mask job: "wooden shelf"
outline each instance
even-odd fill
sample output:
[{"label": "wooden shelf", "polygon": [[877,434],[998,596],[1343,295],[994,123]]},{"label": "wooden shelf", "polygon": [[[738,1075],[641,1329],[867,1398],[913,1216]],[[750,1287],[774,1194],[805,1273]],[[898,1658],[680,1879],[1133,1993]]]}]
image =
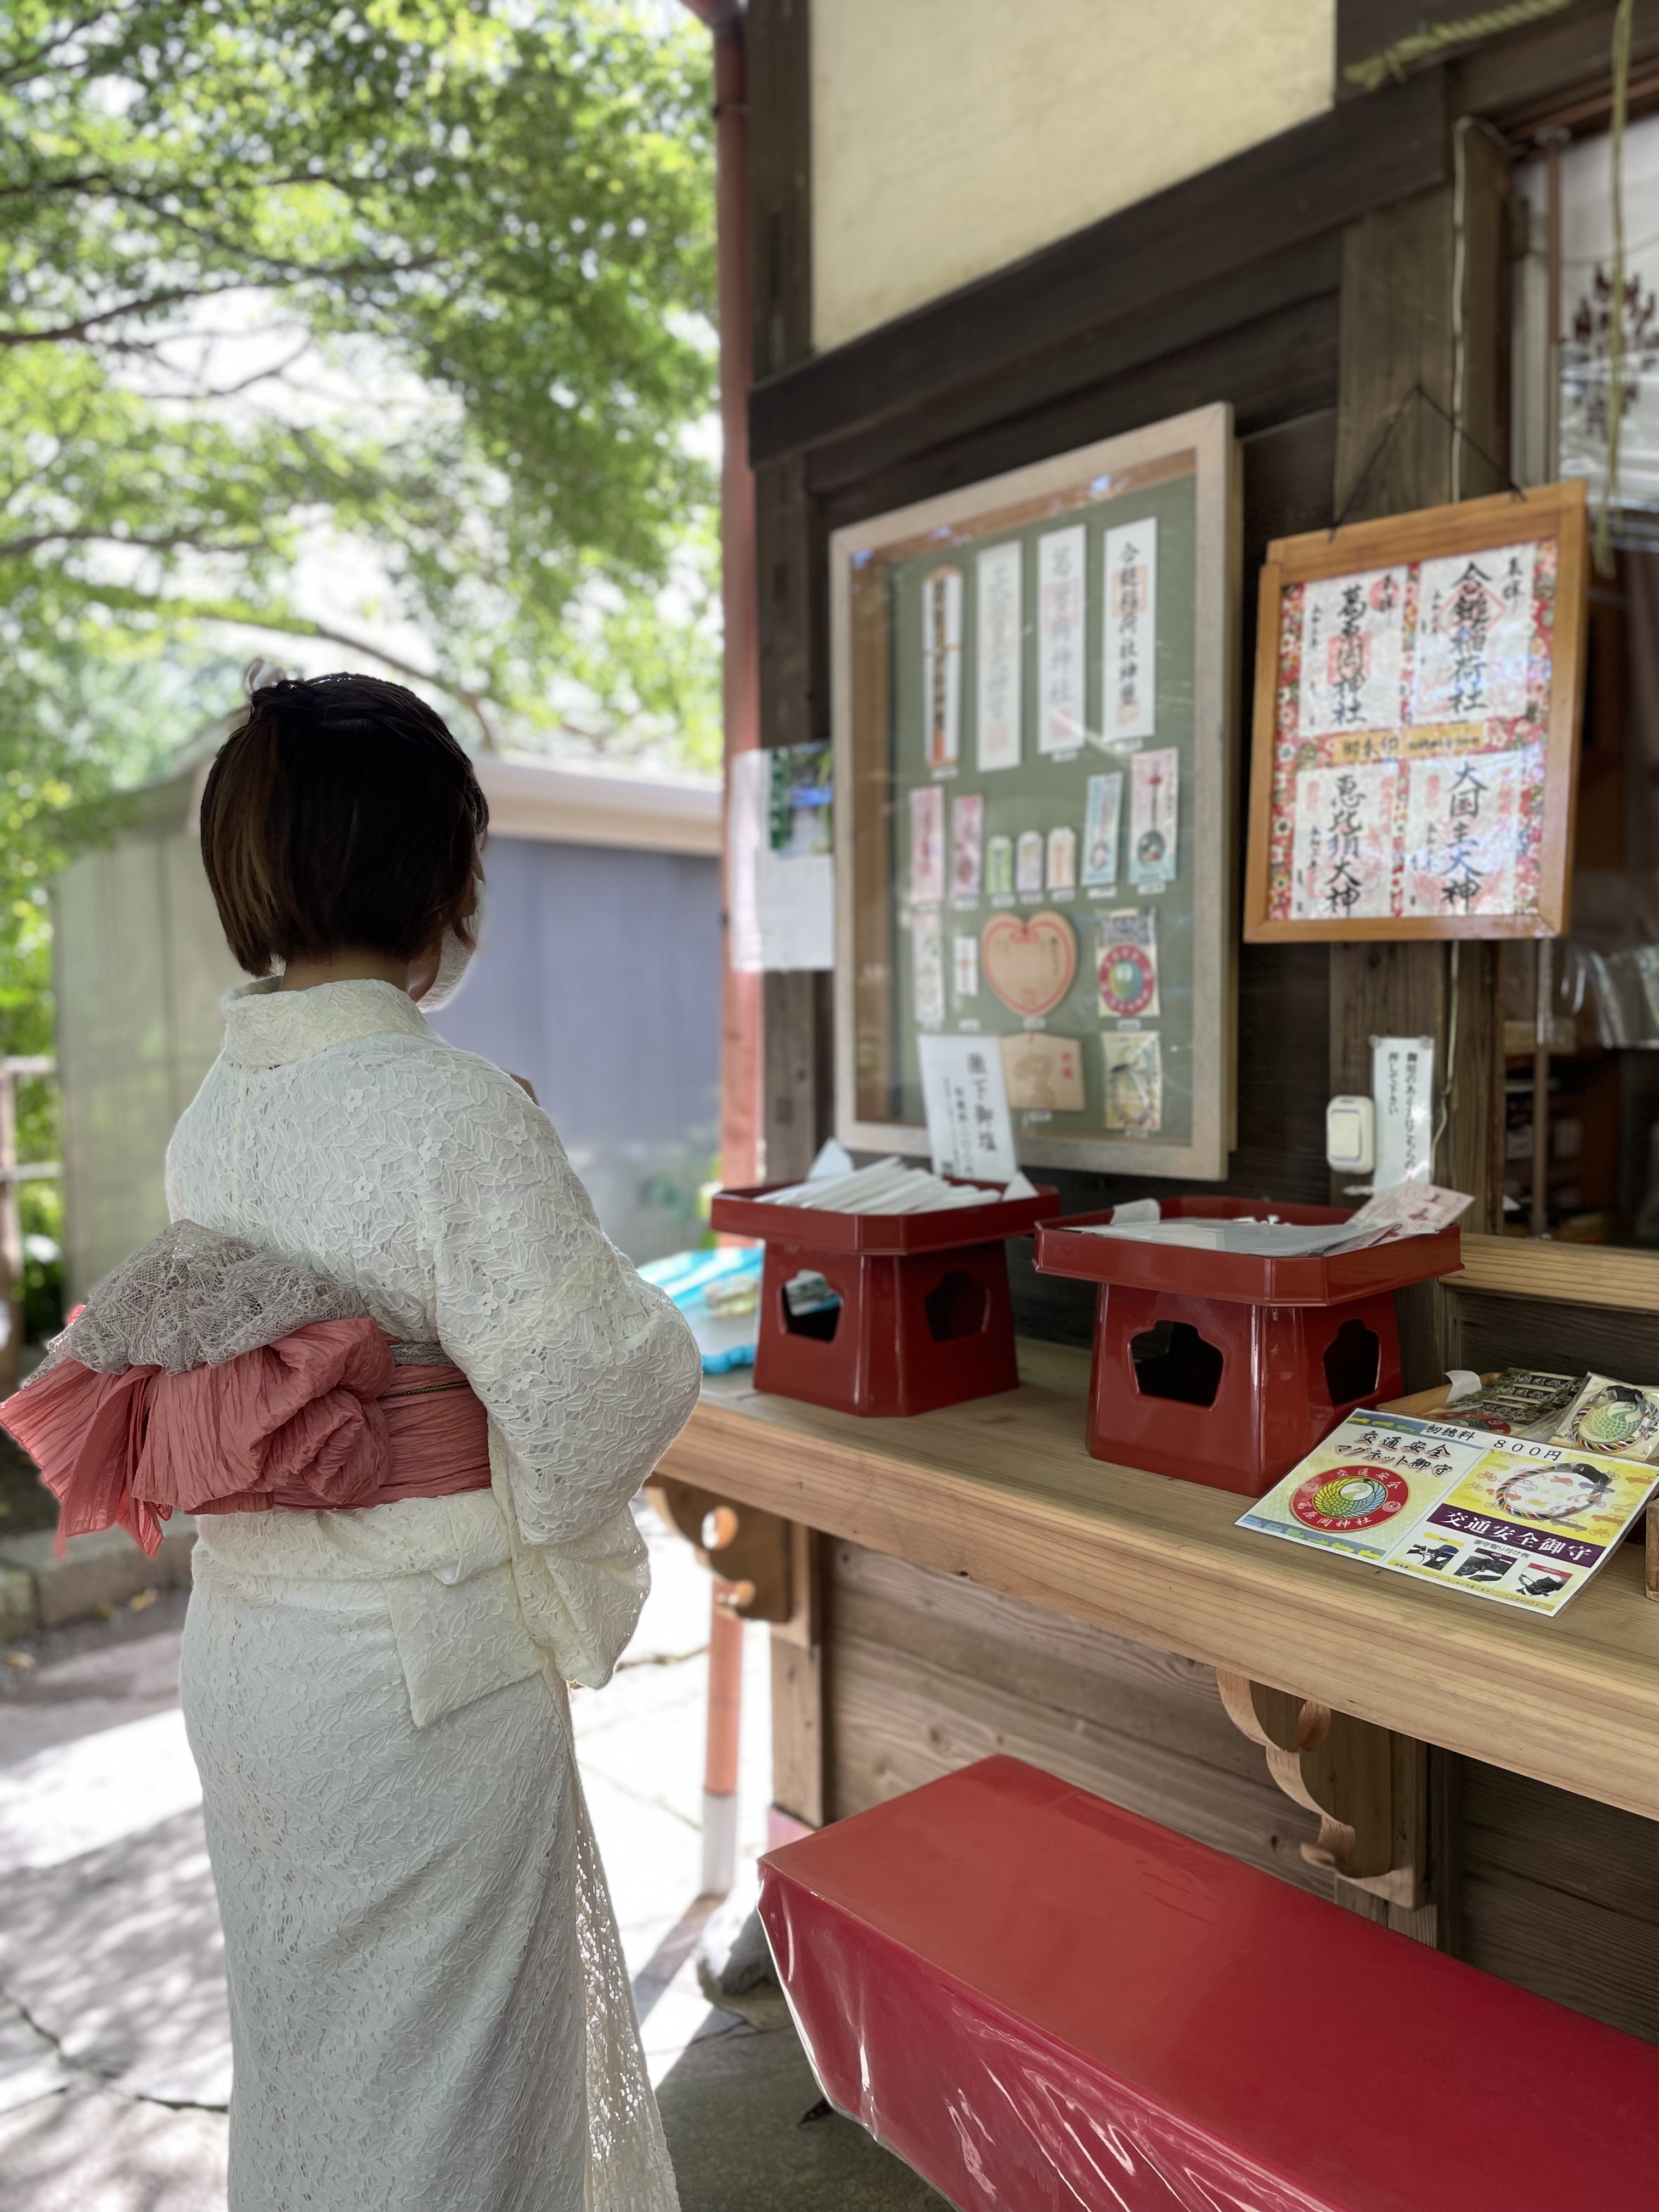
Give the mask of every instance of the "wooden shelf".
[{"label": "wooden shelf", "polygon": [[1640,1547],[1628,1546],[1554,1621],[1419,1588],[1408,1579],[1236,1528],[1242,1497],[1090,1459],[1083,1441],[1087,1353],[1023,1342],[1019,1390],[909,1419],[862,1419],[753,1392],[748,1375],[709,1379],[692,1421],[662,1462],[662,1472],[866,1547],[950,1573],[1116,1633],[1324,1703],[1370,1722],[1655,1819],[1659,1812],[1659,1606],[1644,1598]]}]

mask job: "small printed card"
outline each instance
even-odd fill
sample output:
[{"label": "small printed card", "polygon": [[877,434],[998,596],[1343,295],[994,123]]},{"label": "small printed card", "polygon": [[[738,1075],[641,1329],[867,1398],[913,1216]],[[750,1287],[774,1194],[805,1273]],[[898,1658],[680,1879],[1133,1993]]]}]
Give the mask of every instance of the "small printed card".
[{"label": "small printed card", "polygon": [[1655,1467],[1627,1459],[1582,1456],[1585,1448],[1510,1435],[1501,1440],[1456,1423],[1375,1412],[1349,1416],[1312,1454],[1239,1519],[1239,1527],[1364,1559],[1387,1570],[1546,1615],[1559,1612],[1611,1555],[1659,1481]]}]

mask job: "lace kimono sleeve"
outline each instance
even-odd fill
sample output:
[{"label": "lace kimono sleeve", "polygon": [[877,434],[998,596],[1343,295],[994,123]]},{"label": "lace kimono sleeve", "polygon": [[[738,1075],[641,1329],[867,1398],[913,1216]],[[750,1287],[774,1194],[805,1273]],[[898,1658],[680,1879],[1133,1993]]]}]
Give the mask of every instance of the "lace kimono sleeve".
[{"label": "lace kimono sleeve", "polygon": [[628,1503],[689,1416],[699,1390],[701,1359],[689,1326],[661,1292],[643,1282],[605,1236],[548,1118],[502,1076],[459,1125],[443,1131],[435,1151],[434,1289],[438,1338],[487,1407],[506,1453],[507,1479],[522,1541],[534,1547],[572,1545],[592,1534]]}]

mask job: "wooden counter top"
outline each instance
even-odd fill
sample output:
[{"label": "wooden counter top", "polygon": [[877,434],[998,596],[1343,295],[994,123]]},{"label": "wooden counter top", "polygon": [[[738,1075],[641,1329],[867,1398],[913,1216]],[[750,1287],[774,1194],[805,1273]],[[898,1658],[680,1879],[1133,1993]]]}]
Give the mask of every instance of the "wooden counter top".
[{"label": "wooden counter top", "polygon": [[662,1472],[890,1555],[952,1573],[1147,1644],[1236,1671],[1393,1729],[1652,1818],[1659,1818],[1659,1606],[1644,1598],[1639,1547],[1629,1545],[1555,1620],[1419,1588],[1407,1578],[1235,1528],[1243,1497],[1090,1459],[1082,1439],[1088,1353],[1022,1342],[1020,1390],[908,1419],[861,1419],[752,1391],[749,1373],[708,1380],[693,1419],[662,1463]]}]

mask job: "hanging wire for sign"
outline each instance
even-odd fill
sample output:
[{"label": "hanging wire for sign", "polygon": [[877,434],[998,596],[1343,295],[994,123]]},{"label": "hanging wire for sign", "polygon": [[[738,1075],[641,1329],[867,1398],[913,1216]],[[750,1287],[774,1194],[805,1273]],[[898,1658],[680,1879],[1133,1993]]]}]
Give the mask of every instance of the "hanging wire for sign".
[{"label": "hanging wire for sign", "polygon": [[1333,539],[1353,510],[1407,410],[1414,399],[1435,414],[1498,476],[1516,499],[1524,501],[1526,495],[1507,467],[1495,459],[1418,381],[1413,383],[1391,411],[1359,477],[1328,533]]}]

